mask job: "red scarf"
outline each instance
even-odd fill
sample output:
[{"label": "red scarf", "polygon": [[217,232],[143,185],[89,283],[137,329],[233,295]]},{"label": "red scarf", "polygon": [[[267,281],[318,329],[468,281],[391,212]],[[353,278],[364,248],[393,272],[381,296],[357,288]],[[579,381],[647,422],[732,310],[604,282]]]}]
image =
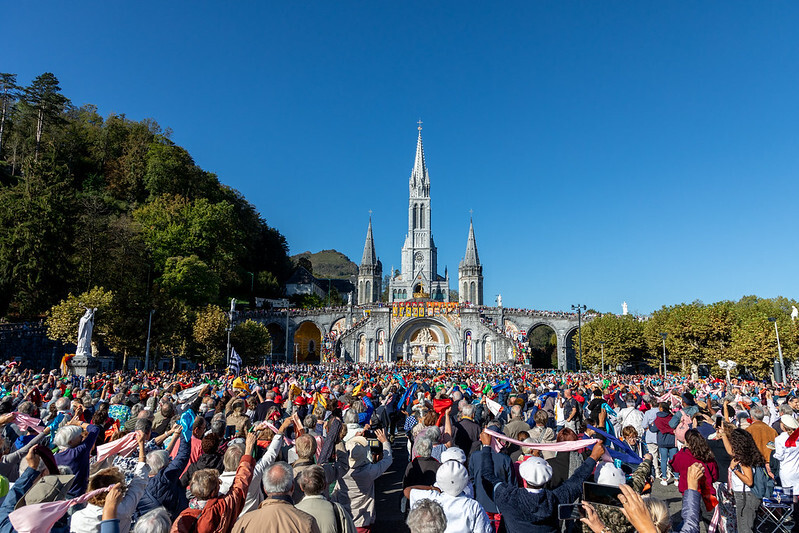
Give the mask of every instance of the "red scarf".
[{"label": "red scarf", "polygon": [[799,428],[795,430],[794,430],[789,437],[786,442],[786,447],[796,447],[797,443],[797,441],[799,438]]}]

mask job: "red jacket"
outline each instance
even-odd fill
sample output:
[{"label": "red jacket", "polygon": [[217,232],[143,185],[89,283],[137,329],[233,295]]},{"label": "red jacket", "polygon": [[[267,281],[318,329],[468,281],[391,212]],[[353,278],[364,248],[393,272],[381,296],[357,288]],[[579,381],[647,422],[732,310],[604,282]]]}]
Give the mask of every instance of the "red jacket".
[{"label": "red jacket", "polygon": [[184,509],[173,524],[170,533],[229,533],[243,508],[248,490],[253,474],[254,460],[251,455],[244,455],[236,473],[233,484],[227,495],[207,500],[205,507],[201,509]]},{"label": "red jacket", "polygon": [[714,494],[715,492],[712,486],[713,482],[717,481],[719,476],[719,470],[716,461],[706,462],[698,461],[687,447],[683,447],[674,457],[670,463],[674,472],[679,473],[678,489],[681,494],[687,489],[687,472],[689,467],[694,463],[701,462],[705,468],[705,473],[703,477],[700,481],[699,489],[701,494]]}]

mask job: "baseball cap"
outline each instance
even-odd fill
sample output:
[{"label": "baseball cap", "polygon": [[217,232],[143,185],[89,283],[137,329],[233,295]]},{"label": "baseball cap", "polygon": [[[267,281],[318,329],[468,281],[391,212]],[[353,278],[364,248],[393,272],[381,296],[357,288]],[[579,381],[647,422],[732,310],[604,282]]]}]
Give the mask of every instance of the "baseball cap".
[{"label": "baseball cap", "polygon": [[799,422],[790,415],[782,415],[780,418],[781,423],[790,429],[794,430],[799,428]]},{"label": "baseball cap", "polygon": [[436,486],[445,493],[451,496],[457,496],[461,494],[468,483],[469,479],[468,470],[460,463],[453,460],[449,460],[440,465],[436,473]]},{"label": "baseball cap", "polygon": [[463,450],[456,446],[448,448],[441,453],[441,463],[451,460],[457,461],[462,464],[466,464],[466,456]]}]

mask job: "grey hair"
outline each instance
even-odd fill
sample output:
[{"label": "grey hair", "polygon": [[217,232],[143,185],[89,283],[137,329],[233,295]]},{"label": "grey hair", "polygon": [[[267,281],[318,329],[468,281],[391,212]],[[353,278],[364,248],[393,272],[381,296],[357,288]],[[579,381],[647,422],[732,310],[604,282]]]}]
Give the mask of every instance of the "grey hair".
[{"label": "grey hair", "polygon": [[350,423],[357,424],[358,422],[358,413],[357,413],[351,409],[344,413],[343,420],[344,424],[352,424]]},{"label": "grey hair", "polygon": [[34,411],[34,406],[32,402],[28,401],[24,401],[17,406],[17,411],[24,414],[33,415]]},{"label": "grey hair", "polygon": [[511,413],[512,417],[521,417],[522,411],[522,407],[518,405],[513,405],[511,408]]},{"label": "grey hair", "polygon": [[147,454],[146,460],[147,464],[150,468],[150,472],[154,474],[160,472],[169,461],[169,455],[166,450],[155,450]]},{"label": "grey hair", "polygon": [[447,524],[446,516],[441,505],[433,500],[423,499],[410,511],[406,523],[412,533],[442,533],[446,530]]},{"label": "grey hair", "polygon": [[56,402],[56,406],[57,410],[62,411],[68,410],[71,405],[71,401],[67,398],[63,397],[60,397]]},{"label": "grey hair", "polygon": [[427,436],[418,438],[415,444],[415,450],[418,456],[424,458],[429,458],[432,452],[432,440]]},{"label": "grey hair", "polygon": [[473,404],[467,404],[463,406],[460,409],[462,416],[469,417],[473,417],[475,408]]},{"label": "grey hair", "polygon": [[425,432],[425,436],[431,439],[431,442],[438,443],[441,437],[441,429],[437,426],[431,426],[426,428]]},{"label": "grey hair", "polygon": [[294,484],[294,475],[292,467],[286,462],[281,461],[275,463],[268,468],[264,474],[262,485],[263,489],[268,495],[277,494],[287,494],[292,492]]},{"label": "grey hair", "polygon": [[153,423],[149,418],[137,418],[135,424],[135,431],[142,431],[145,436],[151,432]]},{"label": "grey hair", "polygon": [[764,419],[765,415],[764,409],[760,406],[753,406],[750,410],[750,414],[752,418],[756,420],[761,421]]},{"label": "grey hair", "polygon": [[133,529],[133,533],[168,533],[171,527],[171,521],[170,516],[164,507],[157,507],[141,516],[137,521]]},{"label": "grey hair", "polygon": [[82,430],[79,426],[69,425],[70,426],[65,426],[59,429],[56,434],[54,440],[54,444],[61,450],[69,449],[71,441],[82,434]]},{"label": "grey hair", "polygon": [[130,418],[137,418],[140,412],[142,411],[143,407],[142,405],[137,403],[131,407],[131,414]]},{"label": "grey hair", "polygon": [[221,437],[223,437],[225,433],[227,425],[225,419],[216,419],[211,421],[211,432],[216,434]]},{"label": "grey hair", "polygon": [[787,402],[785,403],[780,404],[779,409],[779,414],[782,415],[788,414],[791,415],[793,414],[793,409]]}]

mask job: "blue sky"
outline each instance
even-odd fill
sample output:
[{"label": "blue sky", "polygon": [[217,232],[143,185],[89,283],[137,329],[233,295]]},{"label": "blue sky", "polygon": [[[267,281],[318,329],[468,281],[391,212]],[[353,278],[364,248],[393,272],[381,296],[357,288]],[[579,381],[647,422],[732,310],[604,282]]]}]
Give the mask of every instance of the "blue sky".
[{"label": "blue sky", "polygon": [[151,117],[174,131],[173,140],[188,149],[198,164],[243,193],[288,238],[292,253],[334,248],[359,261],[371,208],[376,247],[386,269],[398,264],[407,224],[407,194],[416,141],[416,122],[421,116],[433,206],[433,226],[441,272],[447,264],[454,280],[465,247],[471,208],[483,267],[487,302],[501,292],[505,306],[560,310],[580,302],[601,311],[620,312],[622,300],[641,313],[684,301],[737,299],[746,294],[796,297],[799,254],[794,224],[799,172],[799,33],[799,5],[787,2],[206,2],[12,2],[4,7],[4,50],[0,70],[17,73],[22,84],[44,71],[54,72],[74,104],[93,103],[106,115],[113,111],[137,119]]}]

